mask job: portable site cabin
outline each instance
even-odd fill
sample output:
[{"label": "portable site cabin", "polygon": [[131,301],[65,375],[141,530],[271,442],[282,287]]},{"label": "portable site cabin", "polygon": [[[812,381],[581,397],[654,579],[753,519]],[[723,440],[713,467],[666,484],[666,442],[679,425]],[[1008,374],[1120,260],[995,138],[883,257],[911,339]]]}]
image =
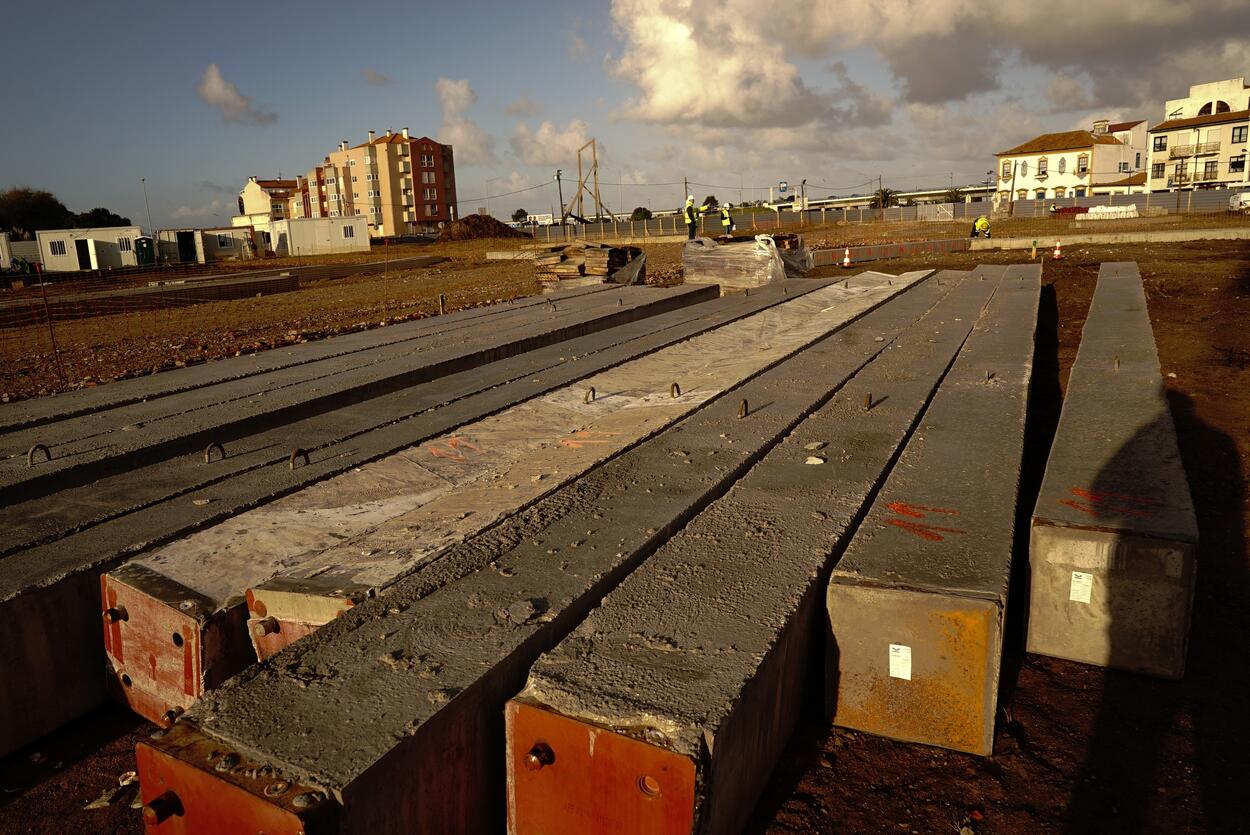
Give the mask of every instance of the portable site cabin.
[{"label": "portable site cabin", "polygon": [[69,272],[83,270],[103,270],[137,265],[133,241],[142,234],[139,226],[119,226],[76,229],[42,230],[36,232],[41,261],[46,272]]},{"label": "portable site cabin", "polygon": [[346,216],[276,220],[271,222],[268,249],[278,255],[290,255],[309,256],[349,252],[367,252],[371,248],[366,219],[362,216]]},{"label": "portable site cabin", "polygon": [[255,257],[257,252],[254,229],[250,226],[167,229],[158,232],[160,256],[162,263],[191,263],[202,264],[225,260],[243,260]]}]

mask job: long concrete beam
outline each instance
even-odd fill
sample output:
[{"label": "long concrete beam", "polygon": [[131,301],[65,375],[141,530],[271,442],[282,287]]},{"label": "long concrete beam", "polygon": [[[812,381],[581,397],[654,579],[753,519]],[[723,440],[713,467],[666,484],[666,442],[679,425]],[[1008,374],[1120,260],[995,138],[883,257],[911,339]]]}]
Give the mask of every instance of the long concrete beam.
[{"label": "long concrete beam", "polygon": [[[284,369],[234,385],[243,389],[237,393],[215,389],[183,395],[197,406],[183,412],[183,399],[151,406],[136,404],[125,410],[133,421],[124,428],[117,425],[112,416],[86,416],[52,426],[10,433],[0,442],[7,457],[0,460],[0,503],[40,496],[72,484],[84,484],[126,466],[204,450],[208,443],[226,443],[255,431],[372,398],[487,363],[712,298],[717,288],[621,288],[609,298],[595,293],[583,303],[544,309],[538,317],[523,311],[512,325],[433,341],[424,350],[380,349],[384,355],[332,359],[321,377],[312,377],[306,368]],[[35,453],[35,444],[42,444],[50,458]]]},{"label": "long concrete beam", "polygon": [[[249,831],[264,819],[269,832],[498,832],[504,823],[503,703],[520,689],[532,660],[567,634],[599,600],[677,530],[728,489],[741,475],[937,300],[942,290],[927,282],[707,405],[703,409],[391,587],[391,592],[361,605],[208,696],[167,733],[139,746],[142,797],[153,819],[174,803],[183,814],[166,831],[205,832],[230,828]],[[199,745],[237,758],[241,770],[217,770],[216,763],[195,755]],[[742,399],[758,405],[742,419],[738,416]],[[202,803],[209,783],[219,803]]]},{"label": "long concrete beam", "polygon": [[[437,438],[136,558],[103,577],[101,609],[116,613],[104,629],[111,670],[128,705],[155,722],[185,709],[199,696],[255,660],[245,623],[251,603],[262,658],[310,631],[355,602],[387,586],[458,541],[483,529],[696,409],[699,405],[902,291],[924,274],[901,278],[858,278],[854,289],[831,285],[521,404]],[[281,594],[265,584],[276,574],[282,574]]]},{"label": "long concrete beam", "polygon": [[831,637],[827,667],[830,705],[835,724],[884,736],[984,755],[991,754],[1003,636],[1003,625],[1013,554],[1013,538],[1040,294],[1040,266],[1010,266],[985,314],[981,317],[829,582],[826,599]]},{"label": "long concrete beam", "polygon": [[[308,431],[325,432],[326,443],[312,451],[309,463],[290,470],[284,460],[170,493],[168,500],[152,503],[61,538],[21,550],[0,560],[0,653],[6,660],[6,676],[0,680],[0,751],[9,751],[57,727],[102,702],[107,697],[101,643],[100,575],[131,555],[294,492],[310,484],[351,469],[606,368],[620,364],[803,293],[819,289],[824,283],[804,283],[791,287],[778,287],[746,297],[717,299],[541,349],[446,378],[432,384],[352,406],[316,419]],[[176,479],[190,472],[179,466],[205,467],[198,457],[187,461],[165,462],[117,479],[109,501],[125,496],[136,478],[160,480],[162,470],[170,470]],[[507,385],[482,386],[493,376]]]},{"label": "long concrete beam", "polygon": [[[73,419],[84,415],[174,396],[197,389],[231,382],[281,369],[320,361],[483,324],[489,318],[536,306],[546,308],[549,300],[558,303],[589,294],[617,289],[614,285],[604,284],[572,290],[548,297],[534,296],[419,319],[386,327],[361,331],[124,380],[106,385],[21,401],[0,407],[0,433]],[[115,419],[119,425],[127,424],[120,412]]]},{"label": "long concrete beam", "polygon": [[1102,264],[1031,524],[1028,651],[1168,678],[1180,678],[1184,673],[1196,571],[1198,528],[1163,383],[1141,278],[1136,263]]},{"label": "long concrete beam", "polygon": [[999,282],[956,274],[930,280],[957,286],[843,387],[832,400],[797,426],[785,441],[625,580],[570,636],[534,663],[525,689],[507,705],[508,831],[515,834],[564,832],[729,833],[742,830],[811,695],[807,683],[823,634],[823,597],[830,566],[844,546]]}]

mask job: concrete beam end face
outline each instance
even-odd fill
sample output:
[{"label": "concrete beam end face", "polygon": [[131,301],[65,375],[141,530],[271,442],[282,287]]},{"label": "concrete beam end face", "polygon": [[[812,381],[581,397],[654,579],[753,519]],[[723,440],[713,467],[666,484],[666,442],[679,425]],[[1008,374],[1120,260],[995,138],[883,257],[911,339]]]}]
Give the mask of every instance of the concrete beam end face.
[{"label": "concrete beam end face", "polygon": [[515,698],[505,705],[507,778],[509,788],[508,823],[509,835],[580,835],[591,832],[633,832],[654,835],[688,835],[693,831],[697,791],[696,762],[681,754],[553,712]]},{"label": "concrete beam end face", "polygon": [[149,741],[140,742],[135,748],[145,829],[149,835],[214,835],[227,832],[263,832],[267,835],[323,835],[336,831],[336,805],[319,789],[290,780],[267,764],[257,762],[182,721],[167,731],[157,731]]},{"label": "concrete beam end face", "polygon": [[259,660],[265,660],[301,638],[317,630],[353,607],[366,596],[363,592],[358,594],[341,590],[331,591],[300,587],[292,581],[279,577],[275,581],[246,590],[247,626],[252,646]]},{"label": "concrete beam end face", "polygon": [[128,565],[101,577],[101,616],[106,657],[112,691],[135,712],[155,723],[167,726],[209,690],[255,661],[255,657],[242,635],[246,609],[242,602],[219,609],[197,593],[137,565]]},{"label": "concrete beam end face", "polygon": [[845,583],[836,576],[828,588],[827,601],[831,632],[828,644],[827,685],[830,712],[836,725],[903,741],[921,743],[983,756],[992,754],[996,698],[1001,663],[1003,607],[995,601],[912,590],[884,588]]},{"label": "concrete beam end face", "polygon": [[1056,526],[1035,521],[1030,533],[1030,605],[1027,648],[1029,652],[1095,665],[1173,679],[1184,677],[1190,619],[1196,576],[1196,550],[1194,544],[1111,531]]}]

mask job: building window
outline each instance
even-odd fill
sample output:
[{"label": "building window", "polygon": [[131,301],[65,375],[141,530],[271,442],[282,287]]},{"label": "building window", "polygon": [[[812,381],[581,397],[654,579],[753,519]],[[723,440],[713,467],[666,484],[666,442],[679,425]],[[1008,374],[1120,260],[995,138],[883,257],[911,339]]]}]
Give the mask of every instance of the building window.
[{"label": "building window", "polygon": [[1038,188],[1035,193],[1035,197],[1040,200],[1045,199],[1046,195],[1046,189],[1042,188]]},{"label": "building window", "polygon": [[1074,188],[1073,197],[1086,197],[1086,189],[1083,187]]},{"label": "building window", "polygon": [[430,168],[434,167],[434,159],[432,155],[421,154],[420,157],[420,166]]},{"label": "building window", "polygon": [[1141,153],[1137,152],[1135,156],[1134,170],[1140,170],[1142,166]]},{"label": "building window", "polygon": [[1088,171],[1088,155],[1083,154],[1078,157],[1077,166],[1077,171],[1078,175],[1085,175]]},{"label": "building window", "polygon": [[1168,137],[1165,135],[1154,137],[1153,144],[1153,151],[1162,151],[1167,150]]},{"label": "building window", "polygon": [[352,197],[354,199],[359,199],[359,195],[358,192],[353,192]]},{"label": "building window", "polygon": [[1027,177],[1029,168],[1028,167],[1028,160],[1020,161],[1019,168],[1019,173],[1021,177]]},{"label": "building window", "polygon": [[60,240],[54,240],[49,243],[50,254],[54,256],[62,256],[66,255],[66,246],[64,241]]},{"label": "building window", "polygon": [[353,183],[357,182],[357,178],[358,179],[356,175],[352,175],[351,180]]},{"label": "building window", "polygon": [[1066,157],[1060,157],[1058,164],[1058,171],[1062,176],[1066,171]]},{"label": "building window", "polygon": [[1019,189],[1017,192],[1017,199],[1027,199],[1028,193],[1027,189]]},{"label": "building window", "polygon": [[1174,176],[1178,182],[1183,182],[1185,175],[1185,171],[1187,163],[1181,162],[1174,165]]},{"label": "building window", "polygon": [[349,166],[355,166],[356,164],[356,160],[354,159],[350,159],[349,162]]},{"label": "building window", "polygon": [[427,184],[431,184],[435,183],[435,172],[431,171],[422,172],[422,183]]},{"label": "building window", "polygon": [[1000,178],[1005,180],[1009,178],[1011,174],[1011,162],[1007,160],[1004,160],[1001,165]]},{"label": "building window", "polygon": [[1162,179],[1165,175],[1165,163],[1152,163],[1151,170],[1151,177],[1154,179]]},{"label": "building window", "polygon": [[121,237],[117,239],[120,252],[128,252],[132,251],[131,239],[126,237]]},{"label": "building window", "polygon": [[427,216],[433,216],[436,214],[437,206],[433,204],[426,204],[426,212]]},{"label": "building window", "polygon": [[1229,173],[1242,173],[1245,171],[1246,155],[1242,153],[1241,155],[1229,158]]},{"label": "building window", "polygon": [[1131,169],[1129,163],[1126,161],[1121,161],[1119,164],[1119,173],[1129,173]]},{"label": "building window", "polygon": [[1047,175],[1048,169],[1048,158],[1042,157],[1038,159],[1037,168],[1037,177],[1043,177]]},{"label": "building window", "polygon": [[226,234],[217,234],[216,236],[218,248],[232,248],[232,240],[230,236]]},{"label": "building window", "polygon": [[1232,130],[1232,143],[1235,144],[1247,143],[1248,126],[1243,125],[1241,126],[1234,126]]},{"label": "building window", "polygon": [[437,193],[436,189],[432,188],[426,188],[425,191],[424,196],[426,200],[435,200],[437,197]]},{"label": "building window", "polygon": [[1056,187],[1054,195],[1057,198],[1063,198],[1066,193],[1066,187]]},{"label": "building window", "polygon": [[342,227],[343,238],[354,238],[354,227],[348,225],[349,226]]},{"label": "building window", "polygon": [[1218,169],[1219,165],[1218,161],[1211,160],[1213,161],[1206,161],[1204,167],[1204,180],[1213,180],[1218,178]]},{"label": "building window", "polygon": [[361,210],[358,208],[354,210],[354,215],[359,215],[361,214]]}]

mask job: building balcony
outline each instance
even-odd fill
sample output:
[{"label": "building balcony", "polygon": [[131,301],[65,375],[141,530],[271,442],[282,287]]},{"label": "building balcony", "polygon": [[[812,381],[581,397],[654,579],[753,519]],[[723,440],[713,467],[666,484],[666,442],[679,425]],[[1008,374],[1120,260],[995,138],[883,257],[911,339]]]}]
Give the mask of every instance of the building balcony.
[{"label": "building balcony", "polygon": [[1192,156],[1195,150],[1195,145],[1178,145],[1170,148],[1169,151],[1169,158],[1174,159]]},{"label": "building balcony", "polygon": [[1195,149],[1195,155],[1205,155],[1219,153],[1221,146],[1221,142],[1217,141],[1213,142],[1207,142],[1198,144]]}]

